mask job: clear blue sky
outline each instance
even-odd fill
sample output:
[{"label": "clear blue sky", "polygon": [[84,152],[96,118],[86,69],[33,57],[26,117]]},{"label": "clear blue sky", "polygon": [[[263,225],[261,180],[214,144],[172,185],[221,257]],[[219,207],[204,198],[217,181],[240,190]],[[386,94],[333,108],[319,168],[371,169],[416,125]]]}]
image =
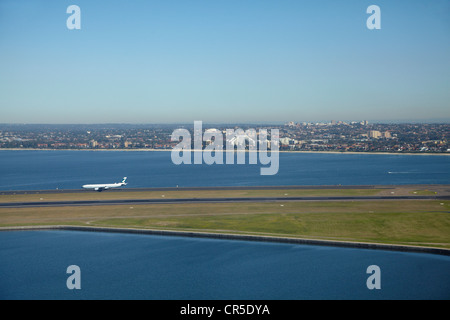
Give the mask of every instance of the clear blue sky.
[{"label": "clear blue sky", "polygon": [[[188,123],[198,120],[209,122],[309,121],[352,120],[395,120],[450,119],[450,1],[380,0],[308,0],[119,0],[0,0],[0,123]],[[381,8],[381,30],[370,30],[366,28],[367,6],[375,4]],[[81,30],[70,30],[66,27],[67,7],[76,3],[81,9]]]}]

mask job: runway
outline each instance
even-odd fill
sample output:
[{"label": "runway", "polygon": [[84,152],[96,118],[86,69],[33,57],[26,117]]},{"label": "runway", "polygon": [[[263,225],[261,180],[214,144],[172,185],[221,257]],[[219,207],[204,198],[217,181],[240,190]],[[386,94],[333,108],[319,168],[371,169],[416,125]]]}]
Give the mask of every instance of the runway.
[{"label": "runway", "polygon": [[232,198],[228,197],[220,198],[192,198],[170,199],[135,199],[101,200],[60,201],[18,202],[0,203],[0,208],[19,208],[42,207],[56,207],[79,206],[94,206],[117,205],[140,205],[163,204],[178,204],[201,203],[224,203],[277,202],[319,201],[353,201],[396,200],[450,200],[450,196],[447,195],[443,196],[360,196],[310,197],[238,197]]}]

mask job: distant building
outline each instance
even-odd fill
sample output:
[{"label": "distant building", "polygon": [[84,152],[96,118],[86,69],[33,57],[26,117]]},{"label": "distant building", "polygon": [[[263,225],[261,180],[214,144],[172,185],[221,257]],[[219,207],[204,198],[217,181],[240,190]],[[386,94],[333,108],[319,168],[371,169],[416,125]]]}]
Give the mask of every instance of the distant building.
[{"label": "distant building", "polygon": [[98,144],[99,143],[95,140],[90,140],[90,144],[89,142],[91,148],[96,148]]},{"label": "distant building", "polygon": [[251,146],[256,146],[256,141],[252,138],[250,137],[246,134],[235,134],[231,139],[227,139],[227,143],[233,146],[235,145],[239,147],[245,147],[246,143],[245,141],[247,140],[250,147]]},{"label": "distant building", "polygon": [[372,138],[378,139],[379,138],[382,136],[381,132],[376,130],[370,130],[369,133],[369,137]]}]

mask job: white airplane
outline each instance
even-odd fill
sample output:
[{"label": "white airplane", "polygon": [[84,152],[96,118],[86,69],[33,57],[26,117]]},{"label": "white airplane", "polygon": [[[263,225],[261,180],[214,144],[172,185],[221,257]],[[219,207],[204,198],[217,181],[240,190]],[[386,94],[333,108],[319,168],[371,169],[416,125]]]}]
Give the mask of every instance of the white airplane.
[{"label": "white airplane", "polygon": [[123,182],[111,184],[91,184],[83,185],[82,188],[89,189],[93,189],[96,191],[100,192],[104,190],[107,190],[111,188],[113,188],[120,187],[128,184],[124,181],[126,181],[127,177],[124,177],[122,181]]}]

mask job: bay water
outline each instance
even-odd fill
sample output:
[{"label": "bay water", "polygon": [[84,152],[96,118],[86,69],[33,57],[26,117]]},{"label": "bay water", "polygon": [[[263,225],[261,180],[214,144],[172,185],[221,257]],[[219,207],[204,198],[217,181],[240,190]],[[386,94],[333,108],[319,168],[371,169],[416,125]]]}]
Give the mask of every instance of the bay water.
[{"label": "bay water", "polygon": [[[186,300],[250,300],[349,299],[450,299],[450,257],[423,253],[410,253],[375,250],[214,239],[76,231],[53,231],[0,231],[0,299],[121,299]],[[380,289],[369,289],[367,285],[367,268],[374,264],[380,268]],[[70,275],[66,271],[71,264],[80,267],[80,289],[68,289],[66,282]]]},{"label": "bay water", "polygon": [[225,164],[185,164],[175,165],[171,159],[171,152],[163,151],[0,151],[0,190],[80,189],[83,184],[120,182],[127,175],[128,187],[138,188],[145,187],[177,187],[241,186],[326,185],[382,185],[405,184],[450,184],[450,156],[424,155],[370,154],[279,153],[279,172],[274,175],[260,175],[261,164]]}]

